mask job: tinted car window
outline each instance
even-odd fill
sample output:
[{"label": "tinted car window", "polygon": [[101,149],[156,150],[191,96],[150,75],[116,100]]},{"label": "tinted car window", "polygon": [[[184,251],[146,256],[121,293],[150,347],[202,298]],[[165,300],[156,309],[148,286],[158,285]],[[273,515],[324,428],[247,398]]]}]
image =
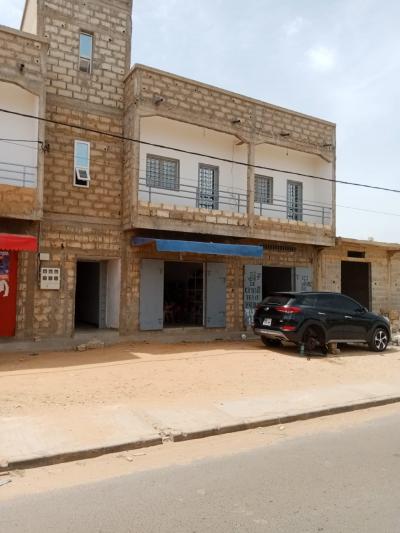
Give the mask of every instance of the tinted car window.
[{"label": "tinted car window", "polygon": [[337,295],[329,294],[321,294],[317,296],[317,306],[320,307],[332,309],[337,309],[337,301],[335,297]]},{"label": "tinted car window", "polygon": [[268,304],[272,305],[276,304],[277,305],[286,305],[291,299],[291,297],[286,295],[270,295],[265,298],[262,302],[264,304]]},{"label": "tinted car window", "polygon": [[308,295],[296,296],[295,300],[293,303],[296,305],[315,307],[317,304],[317,296],[315,295],[310,295],[312,294]]},{"label": "tinted car window", "polygon": [[341,295],[336,295],[337,302],[336,306],[343,310],[347,312],[354,312],[362,307],[361,306],[361,305],[356,303],[356,302],[349,298],[345,296]]}]

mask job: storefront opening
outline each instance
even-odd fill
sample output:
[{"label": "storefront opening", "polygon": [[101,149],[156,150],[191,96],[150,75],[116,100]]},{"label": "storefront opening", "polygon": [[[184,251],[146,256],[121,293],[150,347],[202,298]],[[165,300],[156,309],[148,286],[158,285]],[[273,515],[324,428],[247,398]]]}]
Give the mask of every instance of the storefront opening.
[{"label": "storefront opening", "polygon": [[164,327],[191,326],[203,326],[204,322],[204,267],[202,263],[171,262],[167,261],[164,265]]},{"label": "storefront opening", "polygon": [[293,290],[293,269],[285,267],[262,267],[262,298],[265,298],[269,293],[276,292],[289,291]]}]

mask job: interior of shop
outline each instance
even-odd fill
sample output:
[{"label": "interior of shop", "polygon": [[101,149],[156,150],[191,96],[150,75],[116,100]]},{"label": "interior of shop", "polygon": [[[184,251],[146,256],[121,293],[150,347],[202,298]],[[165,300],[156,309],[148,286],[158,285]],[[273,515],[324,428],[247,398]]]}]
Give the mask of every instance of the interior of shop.
[{"label": "interior of shop", "polygon": [[273,292],[289,291],[293,290],[293,269],[289,267],[269,267],[267,266],[262,268],[262,297],[265,298],[269,294]]},{"label": "interior of shop", "polygon": [[201,263],[177,262],[172,262],[166,261],[164,265],[164,327],[203,326],[204,320],[204,265]]},{"label": "interior of shop", "polygon": [[75,317],[75,327],[80,329],[90,327],[98,328],[100,319],[100,262],[78,261],[76,275]]}]

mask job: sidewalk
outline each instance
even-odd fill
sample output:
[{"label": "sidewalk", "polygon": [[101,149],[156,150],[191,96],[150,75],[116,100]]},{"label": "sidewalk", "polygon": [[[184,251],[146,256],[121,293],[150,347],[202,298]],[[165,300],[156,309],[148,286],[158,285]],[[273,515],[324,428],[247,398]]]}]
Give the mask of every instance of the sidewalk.
[{"label": "sidewalk", "polygon": [[45,353],[37,355],[19,354],[1,354],[0,359],[0,462],[4,467],[21,467],[93,456],[102,453],[158,444],[165,440],[179,440],[276,423],[400,400],[400,349],[392,347],[381,356],[353,346],[338,356],[308,359],[298,355],[293,347],[267,351],[259,341],[241,342],[216,342],[208,344],[129,344],[79,353],[75,352]]}]

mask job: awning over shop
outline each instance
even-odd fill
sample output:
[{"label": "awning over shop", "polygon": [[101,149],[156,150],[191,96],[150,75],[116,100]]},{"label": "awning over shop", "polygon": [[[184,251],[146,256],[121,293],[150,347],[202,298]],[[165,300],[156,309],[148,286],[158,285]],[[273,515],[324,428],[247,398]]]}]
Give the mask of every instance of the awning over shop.
[{"label": "awning over shop", "polygon": [[208,242],[192,241],[178,240],[156,239],[140,237],[134,237],[131,243],[135,246],[142,246],[148,244],[155,243],[157,251],[162,252],[182,252],[202,254],[253,257],[262,257],[263,253],[263,247],[254,245],[243,245],[216,243]]},{"label": "awning over shop", "polygon": [[37,238],[33,236],[26,235],[12,234],[0,233],[0,250],[24,251],[28,251],[37,252]]}]

